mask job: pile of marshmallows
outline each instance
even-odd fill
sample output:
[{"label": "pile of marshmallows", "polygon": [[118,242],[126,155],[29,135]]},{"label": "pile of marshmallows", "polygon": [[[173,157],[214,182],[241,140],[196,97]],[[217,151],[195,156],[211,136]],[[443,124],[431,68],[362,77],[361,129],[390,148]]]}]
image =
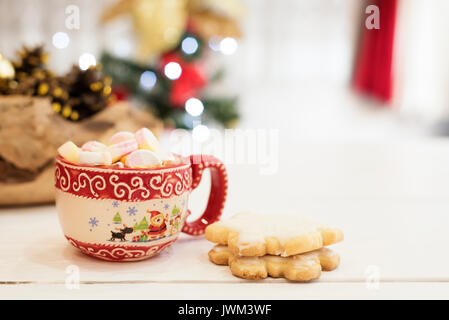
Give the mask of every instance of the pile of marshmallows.
[{"label": "pile of marshmallows", "polygon": [[158,140],[150,130],[146,128],[142,128],[134,134],[130,132],[119,132],[113,135],[109,140],[108,145],[95,141],[86,142],[80,149],[74,142],[68,141],[58,148],[58,154],[68,161],[78,164],[96,166],[110,166],[114,168],[148,168],[171,164],[175,159],[173,155],[161,150]]}]

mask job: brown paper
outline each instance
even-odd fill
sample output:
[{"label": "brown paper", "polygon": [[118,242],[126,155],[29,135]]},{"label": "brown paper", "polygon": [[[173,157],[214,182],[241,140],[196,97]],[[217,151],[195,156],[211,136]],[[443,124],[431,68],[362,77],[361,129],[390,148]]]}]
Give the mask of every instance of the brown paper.
[{"label": "brown paper", "polygon": [[128,103],[121,102],[107,108],[90,118],[79,122],[71,122],[64,119],[52,111],[50,101],[45,98],[41,98],[21,96],[1,96],[0,101],[0,205],[8,205],[50,202],[54,200],[53,161],[57,153],[57,148],[68,139],[79,145],[90,140],[104,142],[114,133],[118,131],[135,131],[142,127],[149,127],[157,136],[163,130],[162,122],[149,113],[130,107]]}]

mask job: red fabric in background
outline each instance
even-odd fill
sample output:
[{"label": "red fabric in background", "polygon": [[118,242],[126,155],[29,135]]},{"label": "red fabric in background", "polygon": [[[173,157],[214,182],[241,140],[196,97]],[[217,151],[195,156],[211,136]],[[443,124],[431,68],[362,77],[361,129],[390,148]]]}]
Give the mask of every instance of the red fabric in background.
[{"label": "red fabric in background", "polygon": [[369,14],[365,14],[361,24],[362,30],[360,45],[358,52],[357,62],[355,66],[353,81],[353,85],[356,90],[362,93],[378,99],[384,102],[388,102],[392,99],[393,87],[393,75],[392,71],[393,65],[393,52],[396,18],[397,4],[398,0],[369,0],[363,10],[369,5],[375,5],[379,7],[380,25],[380,29],[366,29],[365,22]]}]

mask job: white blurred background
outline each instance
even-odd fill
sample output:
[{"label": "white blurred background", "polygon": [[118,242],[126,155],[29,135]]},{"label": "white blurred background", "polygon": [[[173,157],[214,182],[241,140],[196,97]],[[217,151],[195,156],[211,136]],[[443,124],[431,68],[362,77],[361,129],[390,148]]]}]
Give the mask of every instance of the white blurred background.
[{"label": "white blurred background", "polygon": [[[342,137],[352,139],[419,135],[431,132],[434,125],[445,121],[449,111],[449,21],[446,14],[449,10],[449,2],[444,0],[408,0],[399,2],[395,65],[395,95],[391,105],[385,106],[354,94],[350,87],[350,82],[364,2],[353,0],[287,0],[281,1],[259,0],[244,1],[247,10],[242,23],[244,36],[239,42],[235,54],[219,57],[219,62],[227,65],[227,73],[224,83],[216,90],[237,93],[240,97],[240,106],[243,116],[241,127],[283,129],[282,133],[298,139],[333,139]],[[105,26],[100,26],[98,20],[103,8],[114,1],[64,0],[1,0],[0,5],[0,52],[7,56],[12,56],[22,43],[33,44],[45,43],[51,54],[51,67],[58,72],[67,71],[72,63],[76,63],[81,54],[88,52],[98,56],[103,47],[123,56],[133,56],[134,46],[130,22],[125,17]],[[68,30],[64,27],[65,9],[70,3],[79,6],[81,22],[80,30]],[[66,32],[70,38],[70,45],[64,49],[57,49],[52,44],[52,36],[59,31]]]},{"label": "white blurred background", "polygon": [[[417,199],[430,197],[445,198],[449,189],[444,167],[446,146],[438,139],[431,138],[436,125],[445,125],[449,111],[449,20],[445,13],[449,12],[449,2],[444,0],[403,0],[399,2],[394,66],[395,90],[393,101],[388,105],[360,96],[351,89],[352,72],[364,10],[364,3],[357,0],[245,0],[246,12],[242,22],[244,36],[238,42],[238,48],[233,55],[216,54],[215,63],[226,65],[226,78],[215,90],[239,95],[239,107],[242,113],[241,128],[272,128],[280,130],[279,171],[273,176],[260,176],[260,166],[228,165],[232,177],[228,213],[246,209],[259,209],[263,211],[290,210],[288,203],[302,199],[302,206],[307,207],[307,203],[319,206],[320,201],[340,201],[335,199]],[[51,67],[58,72],[65,72],[84,53],[93,53],[97,58],[104,47],[120,56],[134,58],[136,49],[131,22],[125,17],[102,27],[98,21],[104,8],[115,1],[61,0],[34,1],[30,0],[1,0],[0,5],[0,52],[10,57],[23,44],[45,44],[51,55]],[[278,201],[258,202],[260,193],[283,184],[294,176],[299,179],[295,188],[284,190],[282,205]],[[71,4],[79,6],[81,22],[79,30],[67,30],[64,25],[66,7]],[[70,45],[64,49],[57,49],[52,43],[52,36],[61,30],[70,36]],[[204,205],[203,197],[207,196],[208,183],[206,178],[201,192],[193,194],[192,208],[198,213]],[[256,181],[253,192],[247,193],[247,181]],[[434,172],[430,169],[437,164],[440,169]]]}]

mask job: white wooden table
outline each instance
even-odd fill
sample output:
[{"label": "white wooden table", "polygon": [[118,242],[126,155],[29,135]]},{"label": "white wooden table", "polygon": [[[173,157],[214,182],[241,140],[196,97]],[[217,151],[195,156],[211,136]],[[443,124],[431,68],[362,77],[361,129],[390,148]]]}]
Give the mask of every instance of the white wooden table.
[{"label": "white wooden table", "polygon": [[[292,283],[279,279],[267,279],[263,281],[246,281],[232,276],[227,267],[216,266],[208,261],[207,252],[212,245],[203,238],[182,237],[172,246],[158,256],[148,260],[134,263],[114,263],[101,261],[85,256],[69,245],[62,235],[54,205],[0,209],[0,298],[74,298],[215,299],[235,299],[392,298],[449,298],[449,252],[447,248],[449,223],[449,140],[421,139],[415,142],[399,141],[393,142],[310,144],[296,142],[294,154],[290,147],[280,147],[280,172],[270,176],[261,176],[257,166],[229,165],[230,185],[228,202],[225,211],[226,216],[242,210],[297,213],[337,225],[345,231],[345,242],[333,246],[341,255],[341,264],[337,270],[323,274],[320,280],[309,283]],[[199,191],[192,195],[191,208],[198,212],[204,205],[207,183],[202,183]],[[80,289],[65,287],[70,266],[79,268]]]}]

